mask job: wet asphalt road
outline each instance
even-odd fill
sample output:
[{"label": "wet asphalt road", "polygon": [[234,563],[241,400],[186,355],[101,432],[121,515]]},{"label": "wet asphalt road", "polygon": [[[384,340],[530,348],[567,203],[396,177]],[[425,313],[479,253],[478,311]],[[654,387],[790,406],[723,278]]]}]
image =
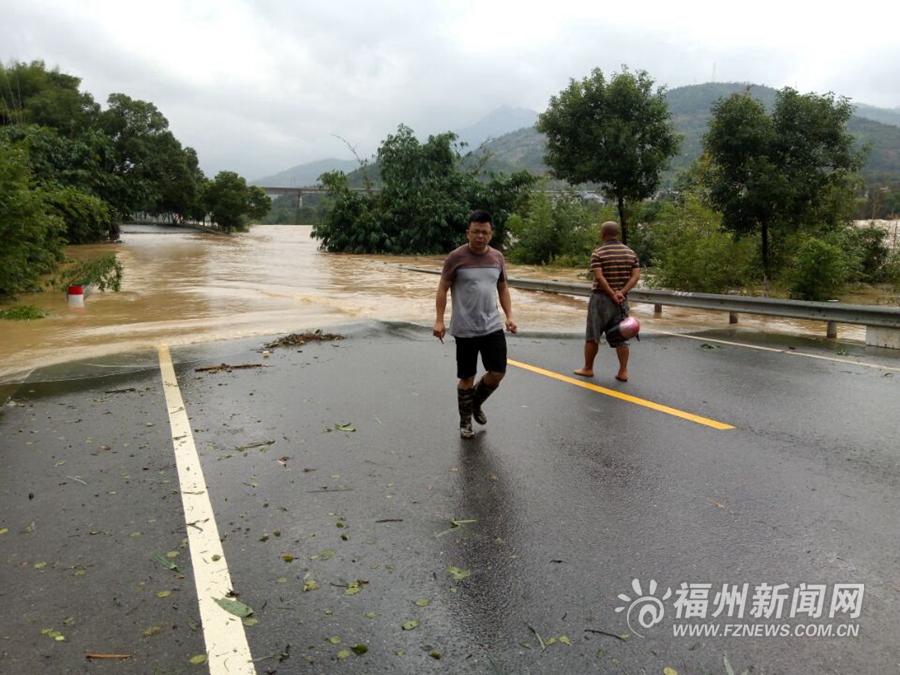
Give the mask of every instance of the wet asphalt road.
[{"label": "wet asphalt road", "polygon": [[[263,351],[262,339],[173,348],[176,372],[237,598],[253,608],[257,623],[244,628],[257,673],[664,673],[726,673],[725,656],[737,673],[900,673],[900,519],[897,409],[900,359],[895,353],[858,346],[721,332],[682,336],[650,334],[632,349],[631,383],[616,383],[613,351],[602,347],[592,384],[641,399],[630,402],[515,366],[485,409],[490,421],[470,442],[457,437],[453,342],[441,345],[422,327],[368,324],[341,329],[347,339]],[[0,673],[198,673],[208,669],[189,660],[206,652],[187,534],[175,463],[171,429],[155,352],[103,363],[70,364],[0,393],[8,399],[0,417],[0,599]],[[711,617],[716,588],[747,583],[751,590],[785,583],[788,595],[803,584],[825,585],[824,616],[789,618],[791,595],[778,617],[743,617]],[[564,376],[581,363],[578,337],[525,335],[509,339],[510,359]],[[675,636],[675,627],[728,624],[838,627],[859,631],[855,637]],[[637,599],[634,578],[645,593],[656,580],[665,615],[655,626],[631,631],[622,607]],[[678,617],[674,603],[681,585],[712,584],[707,617]],[[859,615],[827,616],[835,584],[865,584]],[[724,431],[646,407],[648,401],[735,427]],[[220,364],[265,366],[220,372],[195,369]],[[129,655],[128,659],[91,659],[87,655]]]}]

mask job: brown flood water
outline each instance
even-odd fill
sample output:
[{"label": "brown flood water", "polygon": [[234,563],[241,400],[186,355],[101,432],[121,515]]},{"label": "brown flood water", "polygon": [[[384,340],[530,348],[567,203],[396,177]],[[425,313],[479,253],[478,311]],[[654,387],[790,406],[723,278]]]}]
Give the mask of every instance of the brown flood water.
[{"label": "brown flood water", "polygon": [[[125,268],[122,291],[88,294],[83,308],[70,308],[65,294],[50,292],[22,296],[13,304],[37,306],[49,314],[47,318],[30,322],[0,321],[0,383],[20,381],[35,368],[76,360],[157,347],[161,343],[175,345],[236,338],[283,334],[370,319],[407,321],[429,326],[433,323],[437,276],[403,270],[401,265],[440,269],[442,256],[389,256],[330,254],[319,251],[308,226],[254,226],[250,232],[226,237],[179,229],[125,225],[120,244],[72,247],[68,253],[79,260],[114,251]],[[587,299],[513,290],[513,309],[520,331],[582,332]],[[686,330],[727,326],[727,314],[666,308],[662,318],[653,318],[651,305],[635,305],[632,309],[646,330]],[[743,316],[741,327],[823,336],[823,323]],[[510,277],[579,281],[577,270],[556,270],[509,265]],[[841,338],[862,339],[861,329],[841,326]]]}]

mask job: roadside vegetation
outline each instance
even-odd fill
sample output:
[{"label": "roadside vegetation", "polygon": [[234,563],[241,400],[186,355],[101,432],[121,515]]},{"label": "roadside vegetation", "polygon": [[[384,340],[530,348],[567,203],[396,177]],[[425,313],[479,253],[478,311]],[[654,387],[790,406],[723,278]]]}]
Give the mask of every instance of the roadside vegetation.
[{"label": "roadside vegetation", "polygon": [[154,104],[119,93],[110,94],[105,110],[89,94],[80,90],[80,79],[38,62],[0,64],[0,278],[0,298],[57,287],[62,281],[54,275],[73,273],[79,280],[116,291],[121,283],[122,266],[105,259],[84,267],[66,263],[65,246],[118,240],[120,224],[139,213],[165,222],[209,221],[228,232],[246,229],[249,219],[259,219],[267,213],[271,202],[260,188],[248,186],[244,178],[226,170],[209,180],[202,173],[195,150],[182,146],[169,129],[167,120]]},{"label": "roadside vegetation", "polygon": [[425,143],[420,142],[409,127],[400,124],[396,133],[388,136],[376,152],[380,186],[375,191],[367,161],[360,161],[366,185],[363,191],[352,188],[344,172],[327,172],[319,179],[327,191],[326,212],[323,221],[314,226],[312,236],[320,240],[323,250],[359,253],[423,254],[445,253],[458,246],[470,212],[476,208],[488,209],[494,216],[494,242],[501,246],[506,238],[506,223],[513,213],[523,209],[536,178],[525,171],[508,175],[486,173],[477,165],[473,168],[463,168],[461,149],[453,132],[430,136]]},{"label": "roadside vegetation", "polygon": [[44,318],[47,315],[37,307],[25,305],[13,307],[8,309],[0,310],[0,319],[19,321],[27,321]]},{"label": "roadside vegetation", "polygon": [[[374,192],[366,163],[360,162],[367,191],[353,190],[342,172],[322,175],[328,193],[326,217],[312,229],[325,250],[399,254],[444,253],[462,241],[466,213],[474,208],[493,208],[499,216],[492,245],[505,250],[512,263],[587,267],[590,251],[599,243],[598,223],[615,219],[622,225],[623,241],[635,249],[645,267],[647,285],[683,291],[716,293],[735,292],[823,301],[864,285],[900,288],[900,251],[890,249],[887,232],[874,224],[856,228],[850,219],[873,198],[858,198],[867,149],[858,145],[846,128],[853,111],[847,99],[798,93],[789,87],[776,92],[769,108],[746,92],[721,97],[712,106],[700,157],[676,178],[674,189],[661,191],[661,176],[680,147],[662,87],[655,90],[647,72],[624,69],[608,79],[598,69],[553,97],[536,127],[548,136],[545,158],[552,175],[539,180],[517,173],[508,178],[482,171],[490,157],[462,156],[452,134],[433,137],[421,145],[403,125],[378,150],[379,190]],[[604,198],[604,206],[588,200],[575,187],[591,184]],[[882,205],[890,199],[889,191],[878,190]],[[572,188],[558,190],[560,180]]]},{"label": "roadside vegetation", "polygon": [[250,221],[310,223],[323,251],[335,252],[443,255],[461,243],[468,213],[481,207],[495,216],[494,244],[517,263],[585,268],[604,219],[621,222],[624,240],[641,257],[647,285],[684,291],[761,293],[807,300],[826,300],[866,284],[900,290],[900,254],[878,226],[854,227],[851,220],[862,212],[896,215],[897,197],[889,177],[865,191],[860,173],[868,153],[847,131],[852,109],[847,99],[782,90],[763,103],[747,92],[725,93],[711,105],[699,157],[664,188],[662,179],[677,157],[682,138],[675,130],[666,93],[646,72],[624,69],[608,77],[598,69],[554,95],[535,126],[547,137],[544,160],[551,173],[541,178],[528,171],[493,172],[490,153],[483,147],[471,152],[450,132],[420,140],[403,123],[383,141],[371,163],[358,158],[359,169],[350,175],[330,171],[319,178],[325,194],[305,196],[303,206],[289,196],[273,201],[235,172],[223,171],[211,180],[202,175],[195,150],[182,146],[169,129],[165,116],[151,103],[112,93],[105,110],[80,88],[80,80],[35,62],[0,65],[0,239],[0,298],[77,282],[115,290],[121,283],[122,269],[113,256],[82,267],[65,258],[66,245],[117,240],[120,223],[138,214],[158,222],[212,221],[227,232],[246,230]]}]

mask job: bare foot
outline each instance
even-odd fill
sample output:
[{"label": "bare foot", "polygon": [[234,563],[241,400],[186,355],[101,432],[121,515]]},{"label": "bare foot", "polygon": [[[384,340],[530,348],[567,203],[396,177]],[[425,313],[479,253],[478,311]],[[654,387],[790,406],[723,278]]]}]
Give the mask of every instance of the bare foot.
[{"label": "bare foot", "polygon": [[592,369],[579,368],[579,369],[572,371],[577,375],[585,377],[593,377],[594,374]]},{"label": "bare foot", "polygon": [[615,376],[615,379],[622,382],[626,382],[628,381],[628,377],[627,373],[624,374],[620,373]]}]

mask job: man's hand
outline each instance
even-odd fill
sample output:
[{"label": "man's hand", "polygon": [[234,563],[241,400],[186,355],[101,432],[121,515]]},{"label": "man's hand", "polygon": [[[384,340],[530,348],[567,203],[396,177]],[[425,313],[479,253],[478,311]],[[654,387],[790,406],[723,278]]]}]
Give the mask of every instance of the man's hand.
[{"label": "man's hand", "polygon": [[516,323],[512,318],[508,318],[505,323],[506,329],[513,334],[517,333],[518,328]]},{"label": "man's hand", "polygon": [[613,299],[617,304],[622,305],[626,301],[626,297],[620,290],[616,290],[613,295]]},{"label": "man's hand", "polygon": [[443,345],[443,339],[446,334],[446,329],[443,321],[436,321],[433,327],[433,335],[439,339]]}]

